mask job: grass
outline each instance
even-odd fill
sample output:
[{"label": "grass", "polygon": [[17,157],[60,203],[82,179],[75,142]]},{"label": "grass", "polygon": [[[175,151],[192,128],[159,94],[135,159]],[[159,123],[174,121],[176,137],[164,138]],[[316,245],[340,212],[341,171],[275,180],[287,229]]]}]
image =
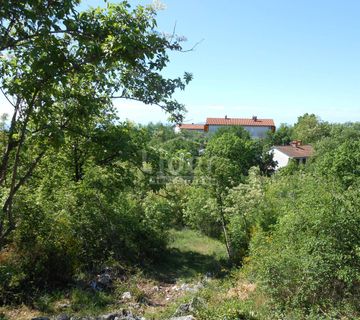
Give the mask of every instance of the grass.
[{"label": "grass", "polygon": [[220,273],[222,266],[226,260],[226,251],[225,247],[220,241],[210,238],[192,230],[185,229],[183,230],[172,230],[170,236],[170,241],[167,252],[161,260],[156,262],[154,266],[151,267],[150,274],[160,281],[173,282],[179,281],[188,282],[200,277],[208,273],[215,275]]},{"label": "grass", "polygon": [[101,311],[105,311],[110,306],[114,303],[114,298],[111,294],[104,292],[98,292],[82,290],[78,289],[73,289],[70,296],[71,305],[71,309],[75,312],[83,315],[90,314],[95,314]]},{"label": "grass", "polygon": [[[196,283],[206,274],[210,272],[213,275],[219,274],[227,257],[225,246],[220,241],[210,238],[192,230],[186,229],[181,230],[171,230],[170,235],[170,242],[168,246],[168,251],[164,258],[151,267],[150,276],[167,283],[176,282]],[[162,308],[150,309],[146,311],[144,315],[146,319],[168,319],[172,316],[179,305],[190,301],[197,293],[184,292],[177,299],[173,300]]]},{"label": "grass", "polygon": [[182,230],[172,230],[170,235],[171,241],[168,248],[178,249],[182,252],[195,252],[202,255],[207,255],[214,256],[218,260],[225,259],[227,254],[226,253],[225,246],[219,241],[215,239],[210,238],[199,233],[199,232],[188,229]]}]

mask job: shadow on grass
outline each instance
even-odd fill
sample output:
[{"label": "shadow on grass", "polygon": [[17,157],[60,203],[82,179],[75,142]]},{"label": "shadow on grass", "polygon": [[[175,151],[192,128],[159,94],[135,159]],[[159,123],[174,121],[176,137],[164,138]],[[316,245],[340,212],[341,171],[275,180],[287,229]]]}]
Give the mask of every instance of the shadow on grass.
[{"label": "shadow on grass", "polygon": [[174,248],[170,248],[164,253],[163,257],[147,268],[147,274],[157,280],[169,283],[173,283],[180,279],[185,281],[196,278],[200,275],[204,275],[210,273],[212,277],[223,277],[224,275],[222,268],[226,266],[227,262],[223,260],[219,260],[215,255],[207,255],[192,251],[184,251]]}]

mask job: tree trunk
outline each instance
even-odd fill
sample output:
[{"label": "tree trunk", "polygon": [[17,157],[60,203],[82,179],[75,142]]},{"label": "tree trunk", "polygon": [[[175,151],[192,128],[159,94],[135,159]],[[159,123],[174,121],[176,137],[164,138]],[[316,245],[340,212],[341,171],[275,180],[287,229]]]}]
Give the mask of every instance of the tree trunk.
[{"label": "tree trunk", "polygon": [[[226,227],[226,222],[222,212],[221,211],[221,220],[224,237],[229,260],[232,260],[233,256],[231,244],[230,240]],[[222,211],[222,209],[220,210]]]},{"label": "tree trunk", "polygon": [[[12,208],[14,196],[17,191],[21,185],[17,182],[18,168],[20,161],[20,156],[24,141],[25,141],[26,135],[27,126],[33,109],[38,90],[35,91],[29,104],[28,105],[28,109],[21,127],[20,136],[19,140],[16,144],[16,151],[13,165],[11,175],[11,180],[8,195],[2,210],[2,214],[0,220],[0,247],[5,239],[15,227],[15,221],[14,221]],[[2,163],[2,171],[4,168],[4,180],[8,170],[7,165],[8,158],[3,159],[4,163]],[[12,130],[15,130],[16,120],[16,116],[14,111],[12,122],[14,121]],[[7,219],[8,225],[6,230],[4,231],[5,218]],[[17,105],[16,112],[20,106],[20,99],[19,104]]]},{"label": "tree trunk", "polygon": [[10,128],[8,134],[7,145],[4,154],[3,153],[0,169],[0,185],[1,185],[5,182],[10,154],[16,145],[16,143],[13,138],[13,135],[15,131],[16,121],[19,106],[20,102],[20,99],[18,99],[17,103],[14,108],[14,111],[10,125]]},{"label": "tree trunk", "polygon": [[219,206],[221,219],[222,228],[224,236],[226,248],[227,249],[228,257],[230,261],[232,260],[233,256],[232,248],[230,238],[228,234],[227,228],[227,225],[223,210],[223,202],[220,194],[217,197],[217,201]]}]

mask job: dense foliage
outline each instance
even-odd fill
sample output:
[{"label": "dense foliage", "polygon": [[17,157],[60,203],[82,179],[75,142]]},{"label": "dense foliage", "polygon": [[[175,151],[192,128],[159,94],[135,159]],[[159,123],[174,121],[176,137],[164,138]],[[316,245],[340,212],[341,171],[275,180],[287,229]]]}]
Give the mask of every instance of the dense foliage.
[{"label": "dense foliage", "polygon": [[[111,259],[128,263],[140,264],[157,257],[166,245],[166,231],[171,220],[164,209],[152,209],[151,193],[162,188],[155,178],[172,174],[167,163],[172,159],[166,154],[176,149],[185,175],[188,154],[193,154],[196,143],[184,137],[177,137],[170,127],[156,125],[143,128],[119,121],[112,106],[113,99],[131,99],[164,109],[173,121],[181,121],[185,107],[172,98],[176,89],[183,90],[192,77],[186,72],[183,77],[168,79],[160,74],[169,62],[168,51],[182,51],[177,35],[169,37],[156,30],[156,9],[151,6],[133,8],[125,1],[79,12],[77,0],[64,1],[8,1],[0,7],[0,89],[14,109],[9,118],[2,118],[0,129],[0,197],[1,201],[0,222],[0,302],[21,301],[29,292],[56,284],[67,284],[82,272],[97,268]],[[163,128],[167,133],[160,145],[158,136]],[[169,144],[170,135],[175,141]]]},{"label": "dense foliage", "polygon": [[308,318],[332,318],[337,317],[354,318],[358,316],[359,282],[360,263],[358,251],[360,240],[358,233],[360,222],[358,154],[359,135],[358,124],[331,125],[326,123],[326,129],[314,142],[316,154],[311,164],[305,167],[292,165],[292,169],[286,168],[267,181],[263,198],[258,211],[259,220],[255,225],[246,269],[250,279],[258,284],[260,292],[266,296],[267,312],[277,317],[299,319]]},{"label": "dense foliage", "polygon": [[[251,168],[239,184],[227,187],[223,209],[229,239],[233,252],[232,256],[235,261],[242,261],[242,267],[224,281],[206,289],[201,296],[207,303],[196,310],[196,316],[203,319],[354,319],[359,317],[360,279],[359,231],[360,222],[358,144],[359,144],[359,123],[333,124],[321,122],[313,115],[304,115],[295,126],[283,126],[278,133],[270,134],[265,144],[288,137],[312,142],[316,152],[314,156],[306,166],[293,162],[270,177],[260,175],[259,168]],[[189,198],[190,203],[203,220],[205,204],[217,203],[204,200],[205,193],[198,194],[199,206],[194,208],[194,200]],[[214,204],[209,207],[210,218],[217,215],[212,208]],[[202,221],[200,231],[206,224]]]},{"label": "dense foliage", "polygon": [[[360,127],[359,123],[329,124],[311,113],[300,116],[294,126],[282,125],[263,140],[252,139],[244,129],[233,127],[220,129],[214,135],[184,132],[176,134],[171,126],[160,124],[138,125],[118,120],[112,107],[114,98],[134,99],[163,108],[173,120],[181,121],[184,107],[171,97],[177,88],[183,90],[192,77],[186,73],[183,78],[167,79],[160,74],[169,61],[168,51],[182,49],[175,35],[167,37],[156,31],[155,10],[151,6],[131,8],[127,2],[81,12],[77,11],[78,0],[61,1],[8,1],[0,7],[0,88],[15,110],[9,118],[2,116],[0,123],[0,304],[22,302],[33,298],[39,290],[67,285],[110,263],[143,266],[161,258],[165,254],[169,229],[189,228],[222,241],[227,250],[230,265],[241,268],[241,275],[256,286],[255,299],[262,301],[260,310],[251,313],[251,317],[288,319],[319,318],[355,318],[359,316],[360,242]],[[287,144],[294,139],[313,144],[316,153],[306,166],[293,163],[275,173],[275,164],[269,151],[270,146]],[[210,307],[199,311],[199,317],[237,319],[245,314],[233,299],[220,308]]]},{"label": "dense foliage", "polygon": [[[176,37],[167,38],[156,31],[155,11],[151,6],[132,9],[128,3],[108,4],[105,9],[97,8],[82,12],[77,12],[78,1],[70,1],[63,2],[44,1],[8,2],[0,9],[0,43],[0,88],[15,109],[10,119],[0,167],[0,186],[4,199],[4,203],[0,217],[0,242],[4,244],[16,226],[16,213],[13,209],[15,196],[33,173],[40,161],[50,153],[64,147],[66,143],[72,148],[77,181],[82,178],[82,150],[87,149],[89,139],[98,139],[98,144],[105,141],[106,135],[116,136],[116,131],[104,130],[102,136],[100,131],[114,120],[113,99],[132,99],[163,108],[175,120],[181,120],[184,107],[171,97],[176,89],[184,89],[186,84],[191,80],[191,75],[186,72],[183,78],[167,79],[160,74],[168,62],[168,51],[180,51],[181,47]],[[107,150],[106,142],[101,151],[108,152],[111,157],[119,154],[120,150]]]}]

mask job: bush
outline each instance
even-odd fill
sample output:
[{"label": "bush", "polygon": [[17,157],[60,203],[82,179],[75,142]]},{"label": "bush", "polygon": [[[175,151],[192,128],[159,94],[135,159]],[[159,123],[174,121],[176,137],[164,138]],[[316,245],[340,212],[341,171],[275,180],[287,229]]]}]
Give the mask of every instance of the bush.
[{"label": "bush", "polygon": [[226,206],[224,210],[226,215],[228,229],[231,242],[232,252],[232,261],[239,263],[247,254],[252,230],[254,227],[258,217],[263,198],[263,179],[260,175],[259,167],[252,167],[249,172],[246,183],[242,184],[230,189],[225,201]]},{"label": "bush", "polygon": [[314,162],[315,169],[319,171],[322,175],[326,176],[330,175],[338,178],[345,188],[346,188],[359,181],[360,169],[360,140],[351,141],[346,141],[337,146],[333,149],[328,150],[316,159],[315,164]]},{"label": "bush", "polygon": [[184,219],[187,225],[192,228],[198,230],[204,234],[211,237],[219,237],[221,234],[221,225],[218,220],[217,215],[218,217],[217,211],[218,209],[216,201],[205,188],[194,185],[195,186],[190,187],[188,194],[188,199],[184,213]]},{"label": "bush", "polygon": [[358,190],[350,190],[344,194],[334,182],[321,180],[317,177],[304,176],[302,187],[290,196],[283,200],[288,204],[279,209],[288,210],[280,215],[279,221],[272,232],[260,232],[252,239],[248,269],[253,278],[268,297],[271,308],[285,314],[296,309],[308,314],[316,312],[320,314],[331,312],[335,309],[342,310],[344,305],[354,312],[360,311],[357,302],[360,297],[360,240],[359,236],[360,216],[360,195]]},{"label": "bush", "polygon": [[[0,265],[0,302],[13,301],[21,301],[26,294],[33,299],[38,290],[56,286],[65,286],[72,282],[77,274],[84,271],[93,271],[110,259],[136,264],[140,264],[158,257],[163,254],[167,242],[166,227],[162,216],[156,216],[144,211],[137,196],[125,190],[119,189],[116,183],[116,177],[111,171],[94,166],[89,174],[85,176],[83,180],[77,183],[66,179],[59,178],[57,193],[48,192],[48,183],[53,183],[53,179],[45,180],[36,188],[25,189],[16,202],[16,211],[19,218],[19,222],[13,236],[13,240],[10,255],[5,249],[0,253],[2,257],[8,256],[5,263]],[[160,209],[161,214],[165,213]]]}]

